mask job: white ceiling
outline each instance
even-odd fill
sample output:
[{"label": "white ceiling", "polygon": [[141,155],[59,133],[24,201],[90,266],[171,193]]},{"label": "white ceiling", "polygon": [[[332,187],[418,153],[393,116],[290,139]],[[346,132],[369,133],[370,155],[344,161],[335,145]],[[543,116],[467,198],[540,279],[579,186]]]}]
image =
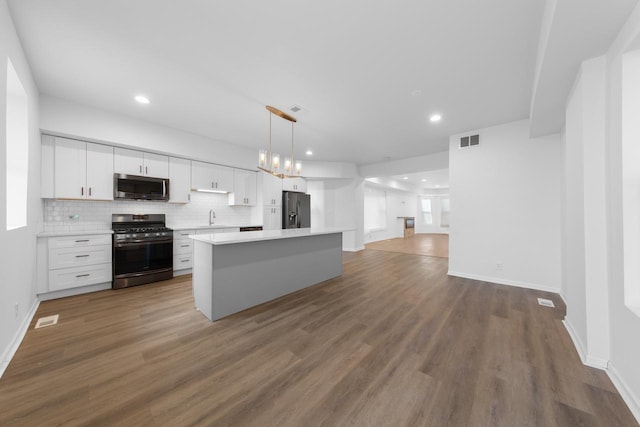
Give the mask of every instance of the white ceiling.
[{"label": "white ceiling", "polygon": [[[314,160],[345,161],[361,164],[414,156],[446,150],[450,134],[528,117],[542,0],[395,1],[335,1],[312,2],[285,0],[258,1],[134,0],[9,0],[11,11],[39,87],[42,93],[117,112],[228,142],[256,148],[266,145],[268,130],[266,103],[284,109],[296,103],[305,108],[296,127],[297,158],[306,148],[314,150]],[[149,106],[136,105],[132,97],[141,92],[153,101]],[[427,120],[434,111],[443,114],[443,121],[435,125]],[[285,123],[273,133],[288,139]]]},{"label": "white ceiling", "polygon": [[395,181],[404,183],[404,184],[413,186],[418,189],[444,189],[449,188],[449,169],[443,169],[441,170],[435,170],[417,173],[413,173],[401,175],[395,175],[391,177]]}]

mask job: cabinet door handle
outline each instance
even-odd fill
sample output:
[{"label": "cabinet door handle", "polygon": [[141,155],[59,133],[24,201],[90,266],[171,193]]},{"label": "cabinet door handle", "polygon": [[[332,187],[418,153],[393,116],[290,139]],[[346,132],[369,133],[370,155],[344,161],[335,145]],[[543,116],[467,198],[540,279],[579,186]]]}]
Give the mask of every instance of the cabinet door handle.
[{"label": "cabinet door handle", "polygon": [[211,182],[211,188],[216,188],[214,186],[214,182]]},{"label": "cabinet door handle", "polygon": [[91,256],[88,254],[84,254],[86,255],[77,255],[74,257],[78,258],[82,258]]},{"label": "cabinet door handle", "polygon": [[75,240],[76,243],[87,242],[91,241],[88,239],[83,239],[81,240]]},{"label": "cabinet door handle", "polygon": [[148,175],[148,166],[145,166],[145,175]]},{"label": "cabinet door handle", "polygon": [[142,165],[139,165],[139,171],[141,175],[142,173]]},{"label": "cabinet door handle", "polygon": [[91,275],[89,274],[82,274],[80,275],[76,275],[76,278],[85,277],[87,277]]},{"label": "cabinet door handle", "polygon": [[82,185],[81,190],[81,195],[85,196],[84,195],[84,188]]},{"label": "cabinet door handle", "polygon": [[91,196],[92,194],[92,187],[89,187],[88,190],[88,195]]}]

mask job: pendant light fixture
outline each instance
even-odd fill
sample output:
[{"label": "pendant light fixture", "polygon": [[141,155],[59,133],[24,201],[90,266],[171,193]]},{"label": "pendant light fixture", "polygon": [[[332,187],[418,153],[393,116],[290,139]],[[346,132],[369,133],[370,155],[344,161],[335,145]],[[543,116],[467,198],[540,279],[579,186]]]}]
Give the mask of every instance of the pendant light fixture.
[{"label": "pendant light fixture", "polygon": [[[294,125],[297,121],[297,119],[274,107],[270,106],[265,107],[269,112],[269,150],[263,149],[259,150],[258,168],[281,178],[292,177],[298,177],[301,175],[302,163],[294,160]],[[291,150],[290,157],[285,157],[281,166],[281,159],[279,154],[272,151],[272,116],[275,115],[291,122]],[[282,165],[283,171],[279,171]]]}]

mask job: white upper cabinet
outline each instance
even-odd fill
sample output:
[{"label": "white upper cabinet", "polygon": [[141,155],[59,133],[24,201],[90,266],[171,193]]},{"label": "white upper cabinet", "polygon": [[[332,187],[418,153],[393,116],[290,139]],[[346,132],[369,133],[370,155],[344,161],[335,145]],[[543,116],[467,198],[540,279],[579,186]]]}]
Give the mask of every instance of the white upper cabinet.
[{"label": "white upper cabinet", "polygon": [[195,190],[214,191],[228,193],[233,191],[234,180],[233,169],[234,168],[196,161],[192,161],[191,189]]},{"label": "white upper cabinet", "polygon": [[283,180],[269,173],[261,172],[262,176],[262,181],[263,203],[264,206],[281,206],[282,198]]},{"label": "white upper cabinet", "polygon": [[191,161],[185,159],[170,157],[169,160],[169,185],[170,203],[189,203],[190,199],[191,183]]},{"label": "white upper cabinet", "polygon": [[285,191],[307,192],[307,185],[306,181],[302,178],[297,177],[295,178],[284,178],[282,181],[282,189]]},{"label": "white upper cabinet", "polygon": [[114,178],[113,180],[114,172],[113,166],[114,156],[113,147],[91,143],[87,143],[87,172],[86,177],[88,190],[87,199],[113,200],[114,196],[113,188]]},{"label": "white upper cabinet", "polygon": [[256,206],[257,186],[257,176],[255,172],[247,171],[245,170],[233,169],[234,183],[234,191],[229,194],[229,205],[252,206]]},{"label": "white upper cabinet", "polygon": [[56,137],[54,149],[54,197],[64,199],[80,199],[113,200],[113,148],[108,146],[69,139]]},{"label": "white upper cabinet", "polygon": [[115,148],[115,152],[114,169],[116,173],[131,175],[156,177],[161,178],[169,178],[169,160],[168,156],[121,148]]}]

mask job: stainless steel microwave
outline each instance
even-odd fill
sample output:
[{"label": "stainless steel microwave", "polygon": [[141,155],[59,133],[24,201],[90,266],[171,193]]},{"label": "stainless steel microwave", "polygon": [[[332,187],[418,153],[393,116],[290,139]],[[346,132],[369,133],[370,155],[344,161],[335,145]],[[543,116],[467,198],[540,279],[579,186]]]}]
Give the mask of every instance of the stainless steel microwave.
[{"label": "stainless steel microwave", "polygon": [[114,199],[119,200],[140,200],[165,201],[169,201],[169,179],[121,174],[114,174]]}]

